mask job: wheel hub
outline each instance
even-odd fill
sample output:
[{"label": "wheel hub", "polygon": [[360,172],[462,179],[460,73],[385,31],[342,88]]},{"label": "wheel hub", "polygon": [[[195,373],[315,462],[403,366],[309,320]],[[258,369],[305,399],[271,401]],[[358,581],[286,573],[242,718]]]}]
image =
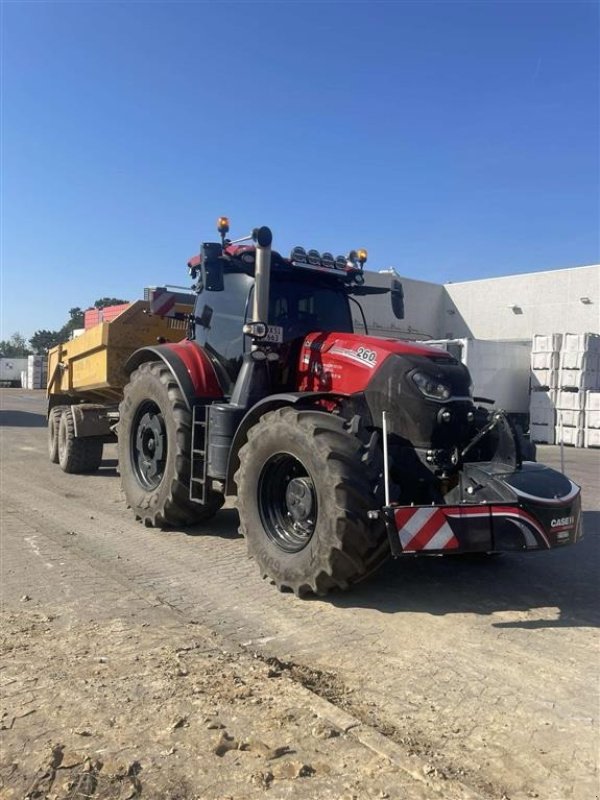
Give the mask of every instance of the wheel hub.
[{"label": "wheel hub", "polygon": [[132,461],[138,482],[146,489],[155,489],[163,479],[167,448],[167,440],[164,419],[156,404],[150,403],[145,405],[139,410],[137,422],[132,432]]},{"label": "wheel hub", "polygon": [[291,454],[281,453],[272,456],[264,465],[258,482],[258,505],[265,532],[271,541],[287,553],[299,552],[308,544],[315,531],[318,511],[316,490],[312,479],[303,464]]},{"label": "wheel hub", "polygon": [[308,520],[313,513],[314,505],[314,499],[312,481],[308,478],[293,478],[289,482],[286,489],[285,498],[289,513],[295,522],[304,522]]}]

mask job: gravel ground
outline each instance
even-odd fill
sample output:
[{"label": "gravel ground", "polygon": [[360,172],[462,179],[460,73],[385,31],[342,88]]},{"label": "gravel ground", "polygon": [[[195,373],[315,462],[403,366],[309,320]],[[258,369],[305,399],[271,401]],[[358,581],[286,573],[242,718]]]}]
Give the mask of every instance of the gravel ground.
[{"label": "gravel ground", "polygon": [[[598,659],[600,520],[599,451],[565,450],[567,472],[584,487],[585,539],[578,546],[550,553],[508,556],[481,564],[462,559],[426,559],[392,562],[352,592],[308,601],[279,593],[260,579],[237,534],[236,512],[227,507],[208,526],[173,532],[148,532],[130,517],[119,490],[114,448],[107,448],[101,470],[94,476],[68,476],[47,461],[43,393],[3,390],[0,396],[2,539],[2,625],[0,797],[252,797],[268,790],[271,797],[394,798],[475,797],[504,799],[587,800],[598,796]],[[557,464],[558,448],[540,448],[540,460]],[[369,731],[379,732],[378,747],[365,747]],[[355,723],[340,724],[335,709],[350,714]],[[386,758],[381,739],[391,744]]]}]

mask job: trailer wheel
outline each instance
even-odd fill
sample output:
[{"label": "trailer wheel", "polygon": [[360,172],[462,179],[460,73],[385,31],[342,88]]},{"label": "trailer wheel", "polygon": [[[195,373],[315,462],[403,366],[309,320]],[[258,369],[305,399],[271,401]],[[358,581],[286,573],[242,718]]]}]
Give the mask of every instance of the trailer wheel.
[{"label": "trailer wheel", "polygon": [[122,487],[129,505],[140,520],[149,527],[174,527],[185,526],[210,519],[224,503],[224,496],[212,491],[205,506],[189,501],[190,457],[192,442],[192,418],[182,393],[170,370],[161,361],[144,363],[132,373],[121,403],[118,440],[119,464]]},{"label": "trailer wheel", "polygon": [[48,450],[51,463],[59,463],[58,448],[58,439],[60,419],[65,407],[56,406],[50,410],[48,416]]},{"label": "trailer wheel", "polygon": [[335,588],[345,589],[371,572],[389,552],[384,525],[380,520],[368,520],[368,511],[382,506],[378,483],[381,470],[379,449],[368,445],[368,434],[358,425],[354,433],[342,418],[318,411],[300,411],[287,407],[266,414],[248,433],[248,441],[239,451],[240,467],[235,477],[238,488],[238,508],[240,516],[240,533],[246,538],[249,553],[257,562],[263,577],[271,579],[280,590],[291,589],[299,596],[311,593],[322,595]]},{"label": "trailer wheel", "polygon": [[83,438],[77,438],[75,434],[74,419],[69,407],[62,409],[58,426],[58,440],[57,445],[58,463],[65,472],[75,474],[84,474],[96,471],[100,465],[102,460],[103,444],[101,440],[93,437]]}]

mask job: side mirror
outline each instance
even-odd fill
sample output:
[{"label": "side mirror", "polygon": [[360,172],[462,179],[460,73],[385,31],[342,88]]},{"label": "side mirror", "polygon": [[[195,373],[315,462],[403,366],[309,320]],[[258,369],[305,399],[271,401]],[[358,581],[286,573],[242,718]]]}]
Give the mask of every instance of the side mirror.
[{"label": "side mirror", "polygon": [[402,283],[393,278],[391,288],[391,303],[394,316],[398,319],[404,319],[405,312],[404,307],[404,293]]}]

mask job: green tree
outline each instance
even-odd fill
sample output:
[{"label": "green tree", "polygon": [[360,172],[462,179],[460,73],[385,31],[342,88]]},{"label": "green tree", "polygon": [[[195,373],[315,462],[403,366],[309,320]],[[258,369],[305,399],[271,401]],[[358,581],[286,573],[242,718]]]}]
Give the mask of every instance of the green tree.
[{"label": "green tree", "polygon": [[70,340],[73,330],[84,327],[84,311],[79,307],[74,307],[69,310],[69,320],[61,329],[59,333],[62,338],[61,341],[65,341]]},{"label": "green tree", "polygon": [[69,336],[63,337],[63,328],[59,331],[41,330],[35,332],[29,341],[32,348],[36,354],[45,355],[48,350],[66,340]]},{"label": "green tree", "polygon": [[26,340],[19,332],[15,332],[9,339],[0,341],[0,354],[2,357],[15,358],[22,358],[31,354],[31,350],[27,346]]},{"label": "green tree", "polygon": [[99,299],[94,302],[94,307],[98,309],[102,309],[108,306],[125,304],[129,302],[128,300],[119,299],[115,298],[108,297],[104,297]]},{"label": "green tree", "polygon": [[[44,354],[51,348],[72,338],[72,334],[75,329],[84,328],[84,318],[85,312],[79,307],[74,307],[69,310],[69,319],[58,331],[42,330],[36,331],[29,341],[35,353],[40,354]],[[121,305],[129,301],[115,298],[105,297],[95,301],[94,308],[101,309],[110,305]],[[3,342],[2,345],[7,344]]]}]

